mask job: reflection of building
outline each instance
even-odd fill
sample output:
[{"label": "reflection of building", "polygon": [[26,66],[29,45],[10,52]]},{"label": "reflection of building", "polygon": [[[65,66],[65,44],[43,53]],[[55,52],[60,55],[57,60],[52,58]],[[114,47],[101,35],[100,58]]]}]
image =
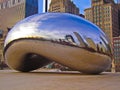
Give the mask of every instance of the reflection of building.
[{"label": "reflection of building", "polygon": [[[3,37],[4,38],[0,39],[0,45],[1,45],[0,47],[4,47],[3,46],[3,41],[6,35],[10,28],[12,28],[15,24],[16,23],[24,18],[36,13],[38,13],[38,0],[0,0],[0,30],[3,30]],[[0,53],[1,55],[1,51]],[[3,48],[0,48],[1,49]]]},{"label": "reflection of building", "polygon": [[83,47],[88,47],[88,46],[85,42],[83,38],[81,37],[79,33],[75,32],[74,33],[80,43],[80,46]]},{"label": "reflection of building", "polygon": [[50,0],[39,0],[39,13],[44,13],[48,11],[50,2],[52,1]]},{"label": "reflection of building", "polygon": [[73,35],[66,35],[66,37],[65,38],[69,41],[74,43],[75,42],[73,37],[71,36]]},{"label": "reflection of building", "polygon": [[120,71],[120,37],[114,37],[113,40],[113,52],[114,56],[115,66],[116,71]]},{"label": "reflection of building", "polygon": [[112,42],[112,37],[119,36],[120,32],[119,31],[118,16],[118,9],[117,4],[115,4],[113,0],[90,0],[92,1],[91,8],[85,9],[85,18],[91,21],[100,27],[109,37]]},{"label": "reflection of building", "polygon": [[70,13],[74,14],[79,15],[79,10],[71,0],[51,0],[49,11],[50,12],[61,12]]},{"label": "reflection of building", "polygon": [[90,38],[86,38],[86,40],[88,44],[88,46],[96,51],[97,51],[97,47],[93,40]]}]

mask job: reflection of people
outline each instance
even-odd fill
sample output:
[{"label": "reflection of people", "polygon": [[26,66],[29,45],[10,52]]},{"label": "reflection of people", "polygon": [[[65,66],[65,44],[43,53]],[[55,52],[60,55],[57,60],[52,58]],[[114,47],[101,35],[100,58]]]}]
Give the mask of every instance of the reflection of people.
[{"label": "reflection of people", "polygon": [[98,43],[97,46],[97,51],[100,52]]}]

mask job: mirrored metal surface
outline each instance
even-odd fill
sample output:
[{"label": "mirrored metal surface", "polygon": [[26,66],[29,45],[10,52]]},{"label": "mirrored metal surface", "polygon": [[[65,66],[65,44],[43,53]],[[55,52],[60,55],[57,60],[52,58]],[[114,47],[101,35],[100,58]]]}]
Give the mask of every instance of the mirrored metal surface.
[{"label": "mirrored metal surface", "polygon": [[105,70],[110,66],[111,62],[111,50],[109,41],[105,34],[97,26],[82,18],[81,17],[70,14],[62,13],[45,13],[43,14],[39,14],[31,16],[17,23],[8,34],[5,41],[4,48],[4,54],[5,58],[7,61],[9,66],[17,70],[22,71],[30,71],[41,67],[52,62],[53,61],[57,62],[71,68],[71,69],[80,71],[86,73],[99,73],[104,71]]}]

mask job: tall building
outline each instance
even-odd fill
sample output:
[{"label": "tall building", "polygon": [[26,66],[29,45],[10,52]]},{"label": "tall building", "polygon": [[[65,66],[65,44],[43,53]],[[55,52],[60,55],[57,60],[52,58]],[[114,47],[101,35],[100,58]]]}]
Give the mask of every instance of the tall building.
[{"label": "tall building", "polygon": [[1,61],[3,47],[4,37],[5,39],[6,35],[10,29],[11,28],[19,21],[31,15],[38,13],[38,0],[0,0],[0,59]]},{"label": "tall building", "polygon": [[115,4],[114,0],[91,0],[91,8],[89,8],[85,9],[85,18],[89,20],[99,26],[107,35],[110,39],[111,41],[111,45],[112,43],[113,37],[116,37],[120,35],[119,24],[118,18],[119,20],[118,13],[118,6],[119,5]]},{"label": "tall building", "polygon": [[38,13],[38,0],[3,0],[1,1],[0,2],[0,29],[5,31],[9,28],[10,28],[16,23],[22,19],[36,13]]},{"label": "tall building", "polygon": [[118,16],[119,18],[118,17],[119,25],[119,31],[120,29],[120,3],[117,3],[118,9]]},{"label": "tall building", "polygon": [[115,65],[115,70],[120,72],[120,37],[114,37],[113,40],[113,46],[114,48],[113,49],[114,59],[115,63],[114,61]]},{"label": "tall building", "polygon": [[49,11],[50,12],[61,12],[70,13],[74,14],[79,15],[79,8],[77,8],[75,4],[70,0],[51,0]]}]

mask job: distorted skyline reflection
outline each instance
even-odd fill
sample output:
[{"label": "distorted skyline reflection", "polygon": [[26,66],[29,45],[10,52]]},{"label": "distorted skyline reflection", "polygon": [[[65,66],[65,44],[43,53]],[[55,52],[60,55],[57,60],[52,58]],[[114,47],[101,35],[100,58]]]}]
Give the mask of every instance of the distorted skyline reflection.
[{"label": "distorted skyline reflection", "polygon": [[[101,31],[100,30],[98,27],[91,23],[86,20],[84,20],[78,16],[70,15],[63,13],[64,14],[58,13],[52,13],[52,15],[49,13],[45,13],[47,14],[35,15],[31,16],[16,24],[10,33],[12,34],[8,34],[7,38],[5,42],[5,47],[7,43],[12,41],[13,39],[33,37],[33,36],[39,38],[44,38],[48,40],[64,40],[68,42],[69,42],[69,40],[67,41],[65,37],[67,35],[72,35],[70,36],[74,39],[74,43],[80,47],[91,47],[89,43],[86,39],[91,39],[91,40],[96,46],[104,47],[105,51],[110,51],[107,45],[108,45],[108,41],[104,38],[106,38],[105,34]],[[101,46],[100,41],[102,44],[102,46]],[[86,26],[87,24],[87,28]],[[16,28],[17,26],[17,30]],[[101,38],[102,36],[102,40]],[[12,33],[13,32],[15,33]]]}]

